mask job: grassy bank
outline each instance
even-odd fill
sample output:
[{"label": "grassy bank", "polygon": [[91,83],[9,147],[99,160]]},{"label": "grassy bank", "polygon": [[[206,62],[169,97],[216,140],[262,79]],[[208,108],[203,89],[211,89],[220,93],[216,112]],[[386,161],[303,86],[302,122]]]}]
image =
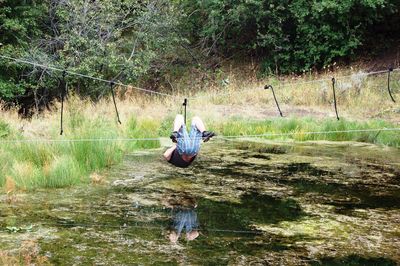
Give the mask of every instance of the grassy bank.
[{"label": "grassy bank", "polygon": [[[400,104],[391,102],[383,89],[385,85],[385,75],[366,77],[357,73],[337,82],[340,122],[334,118],[329,81],[298,84],[289,79],[279,80],[272,78],[245,82],[228,73],[225,78],[230,80],[229,84],[223,84],[218,87],[212,86],[206,91],[195,94],[201,98],[189,100],[189,116],[198,115],[202,117],[209,128],[224,136],[263,134],[286,134],[266,137],[270,139],[293,139],[298,141],[319,140],[368,142],[396,147],[400,147],[400,135],[398,131],[344,132],[325,134],[310,134],[306,132],[337,131],[400,127]],[[131,91],[120,90],[118,104],[123,125],[117,125],[112,101],[105,99],[95,104],[89,101],[70,96],[66,104],[64,136],[59,136],[59,106],[54,106],[54,110],[35,116],[30,120],[23,120],[18,117],[16,110],[2,112],[0,116],[0,141],[12,140],[53,139],[57,140],[80,139],[152,138],[169,135],[175,113],[180,112],[181,98],[176,99],[148,96]],[[58,188],[90,182],[90,174],[101,171],[120,162],[124,154],[133,150],[160,147],[160,141],[87,141],[65,142],[2,142],[0,146],[0,184],[6,192],[14,190],[33,190],[39,188]],[[270,91],[262,90],[266,83],[275,85],[275,90],[285,117],[280,118],[277,111]],[[393,77],[393,92],[398,96],[400,74],[396,73]],[[183,99],[190,91],[178,89],[185,83],[176,82],[176,93],[181,94]],[[314,77],[306,76],[299,81],[330,77],[329,73],[325,76]],[[202,90],[198,87],[190,92]],[[348,74],[343,72],[336,75]]]},{"label": "grassy bank", "polygon": [[[152,120],[144,119],[138,120],[132,117],[124,127],[119,127],[110,119],[98,117],[91,119],[80,114],[74,114],[69,115],[70,120],[67,124],[68,132],[67,136],[59,136],[55,121],[47,120],[52,127],[46,132],[38,132],[37,136],[25,137],[21,131],[3,121],[1,123],[3,135],[1,139],[3,142],[0,147],[0,186],[6,185],[6,190],[31,190],[39,188],[60,188],[90,182],[89,174],[100,171],[120,162],[124,153],[139,149],[160,147],[159,141],[116,142],[111,139],[120,138],[134,138],[155,137],[159,135],[157,129],[158,123]],[[58,142],[30,141],[33,139],[52,139]],[[107,139],[103,141],[79,141],[83,139]],[[74,139],[78,141],[68,142],[67,139]],[[9,140],[19,140],[22,142],[14,142]]]}]

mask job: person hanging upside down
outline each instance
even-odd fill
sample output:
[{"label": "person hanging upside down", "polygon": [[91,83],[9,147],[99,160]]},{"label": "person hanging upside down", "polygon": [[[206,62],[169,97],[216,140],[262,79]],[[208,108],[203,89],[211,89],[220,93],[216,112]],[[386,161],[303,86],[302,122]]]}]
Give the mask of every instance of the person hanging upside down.
[{"label": "person hanging upside down", "polygon": [[190,133],[188,133],[183,116],[178,114],[175,119],[173,131],[170,137],[174,145],[170,148],[166,150],[164,154],[164,158],[170,163],[177,167],[186,168],[193,162],[200,150],[201,141],[206,142],[216,134],[210,131],[206,131],[203,121],[197,116],[192,119],[192,123]]}]

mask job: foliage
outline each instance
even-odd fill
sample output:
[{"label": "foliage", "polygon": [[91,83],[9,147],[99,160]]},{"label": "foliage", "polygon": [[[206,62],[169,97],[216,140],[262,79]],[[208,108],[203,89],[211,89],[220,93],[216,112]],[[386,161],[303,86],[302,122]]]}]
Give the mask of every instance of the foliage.
[{"label": "foliage", "polygon": [[[330,65],[338,59],[349,59],[363,49],[373,51],[378,41],[382,47],[393,38],[398,38],[400,29],[400,0],[346,0],[342,1],[324,0],[249,0],[245,1],[233,0],[123,0],[106,0],[100,1],[78,0],[0,0],[0,54],[60,68],[103,79],[121,81],[125,83],[139,83],[156,84],[150,89],[157,89],[161,79],[172,86],[169,79],[194,70],[200,72],[201,82],[206,83],[212,73],[218,78],[218,73],[211,72],[218,66],[217,58],[241,55],[246,61],[248,54],[260,58],[262,71],[266,73],[285,73],[307,71],[313,68],[319,69]],[[0,99],[10,104],[20,105],[22,113],[28,116],[49,106],[49,102],[61,97],[63,73],[0,58]],[[97,100],[109,94],[110,84],[72,75],[66,75],[67,87],[79,95]],[[199,64],[205,61],[212,67],[206,69]]]},{"label": "foliage", "polygon": [[[244,50],[246,54],[252,52],[264,58],[263,68],[267,71],[296,72],[315,67],[319,68],[332,63],[335,59],[349,57],[360,47],[368,36],[376,37],[377,32],[369,31],[371,27],[378,24],[384,25],[385,21],[397,17],[398,22],[400,1],[396,0],[354,0],[336,1],[330,0],[316,1],[296,0],[292,1],[262,0],[239,1],[235,0],[217,0],[195,1],[187,0],[180,2],[186,14],[190,14],[185,19],[186,30],[191,34],[193,41],[200,41],[201,47],[206,47],[205,52],[224,55],[237,53]],[[391,24],[385,26],[386,31],[399,29]]]},{"label": "foliage", "polygon": [[[400,0],[346,0],[342,1],[324,0],[320,1],[292,0],[251,0],[247,1],[229,0],[181,0],[177,1],[157,0],[105,0],[101,1],[79,0],[0,0],[0,54],[19,58],[108,80],[119,80],[125,83],[135,83],[153,78],[156,85],[161,76],[176,76],[173,70],[183,73],[182,66],[196,66],[204,59],[214,62],[216,56],[246,55],[251,54],[261,58],[263,72],[278,72],[285,73],[306,71],[312,68],[322,68],[341,58],[348,58],[355,54],[366,44],[374,46],[371,40],[381,37],[397,36],[400,29]],[[62,74],[55,71],[0,59],[2,66],[0,70],[0,100],[21,105],[25,115],[30,115],[30,110],[41,111],[52,99],[59,98],[63,89],[61,85]],[[82,77],[66,75],[68,88],[83,96],[99,99],[109,94],[109,85]]]},{"label": "foliage", "polygon": [[[151,69],[157,69],[170,60],[176,57],[175,46],[182,39],[174,32],[179,16],[174,7],[165,0],[157,1],[119,0],[91,1],[70,0],[12,1],[6,0],[0,11],[0,20],[2,24],[0,31],[1,54],[24,59],[30,61],[108,80],[120,80],[126,83],[135,82],[142,77]],[[13,101],[19,104],[38,109],[53,99],[59,97],[62,90],[60,80],[63,76],[59,72],[23,64],[18,64],[2,59],[0,63],[7,67],[0,69],[0,98],[9,102]],[[87,96],[97,99],[109,94],[109,85],[81,77],[66,75],[68,87],[83,96]],[[27,99],[31,102],[26,103]]]},{"label": "foliage", "polygon": [[[15,57],[19,57],[25,53],[31,46],[31,41],[40,37],[44,30],[46,7],[43,1],[4,0],[0,0],[0,42],[1,54],[6,55],[11,55]],[[9,64],[7,61],[0,59],[0,63],[3,66],[0,70],[0,99],[9,101],[25,92],[24,86],[26,78],[21,75],[26,66]]]}]

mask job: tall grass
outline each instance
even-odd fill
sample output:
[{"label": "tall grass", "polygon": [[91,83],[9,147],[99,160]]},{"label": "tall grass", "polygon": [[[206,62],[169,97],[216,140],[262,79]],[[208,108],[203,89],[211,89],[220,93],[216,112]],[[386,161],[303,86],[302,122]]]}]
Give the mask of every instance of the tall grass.
[{"label": "tall grass", "polygon": [[[211,84],[206,90],[200,86],[190,87],[191,91],[200,91],[197,95],[206,97],[193,100],[189,99],[188,116],[198,115],[206,121],[206,126],[220,135],[247,135],[271,133],[276,134],[284,133],[284,136],[269,136],[268,139],[291,139],[299,141],[318,140],[343,141],[358,141],[400,147],[400,133],[395,131],[369,132],[341,132],[325,134],[307,134],[312,131],[338,131],[390,127],[399,127],[400,119],[400,108],[398,104],[391,103],[384,89],[386,82],[385,75],[367,77],[358,74],[339,80],[337,84],[340,122],[333,118],[332,95],[329,81],[303,84],[294,84],[292,79],[288,78],[280,81],[276,78],[257,79],[252,78],[244,80],[234,73],[221,73],[221,78],[228,78],[230,83],[219,87]],[[17,111],[0,112],[0,140],[15,139],[105,139],[128,138],[154,138],[169,136],[175,114],[180,108],[181,102],[169,99],[156,97],[152,98],[130,91],[120,96],[118,104],[123,125],[117,125],[112,101],[104,99],[95,104],[71,95],[66,103],[64,136],[59,136],[59,116],[57,103],[53,112],[48,112],[34,117],[29,121],[18,118]],[[100,171],[120,162],[125,153],[138,149],[160,148],[160,141],[108,141],[44,142],[0,143],[0,186],[4,186],[6,179],[14,181],[18,189],[29,190],[40,188],[58,188],[90,182],[89,175],[94,172]],[[289,117],[279,118],[270,92],[262,89],[266,83],[273,84],[284,114]],[[395,97],[399,97],[400,87],[400,73],[396,72],[392,76],[392,87]],[[176,80],[175,86],[184,95],[190,92],[182,88],[187,85]],[[312,78],[330,77],[330,72],[325,76],[313,76]],[[307,76],[299,81],[311,79]],[[190,83],[194,79],[185,79]],[[336,75],[349,74],[344,72]],[[254,89],[248,91],[242,89]]]},{"label": "tall grass", "polygon": [[400,147],[400,135],[399,131],[375,131],[353,132],[343,132],[343,131],[393,128],[397,125],[382,120],[354,121],[343,119],[339,121],[335,119],[318,119],[310,117],[302,118],[283,118],[264,120],[258,120],[250,121],[244,118],[238,118],[220,123],[214,121],[213,129],[226,136],[264,134],[271,135],[263,137],[270,139],[292,139],[298,141],[327,140],[332,141],[353,141],[380,144],[397,147]]},{"label": "tall grass", "polygon": [[[158,137],[158,129],[159,123],[149,119],[145,120],[139,120],[132,117],[125,128],[120,128],[110,119],[103,117],[98,117],[91,119],[81,114],[72,113],[71,118],[67,124],[68,135],[64,137],[56,135],[57,129],[48,138],[62,141],[64,138],[76,140],[72,142],[19,142],[5,143],[0,146],[0,185],[3,186],[7,177],[14,181],[18,189],[29,190],[40,188],[59,188],[89,182],[89,175],[93,172],[102,170],[120,162],[124,153],[137,149],[161,147],[159,141],[148,142],[146,141],[136,142],[112,141],[118,138],[131,138]],[[15,139],[23,139],[19,133],[15,132],[0,140]],[[84,141],[91,140],[102,139],[101,141]]]},{"label": "tall grass", "polygon": [[[160,137],[158,127],[159,129],[160,123],[152,119],[146,118],[140,121],[138,121],[136,117],[131,117],[128,122],[126,130],[127,134],[127,137],[134,139],[155,138]],[[130,148],[148,149],[149,148],[160,148],[160,140],[140,140],[138,141],[131,141],[129,144]]]}]

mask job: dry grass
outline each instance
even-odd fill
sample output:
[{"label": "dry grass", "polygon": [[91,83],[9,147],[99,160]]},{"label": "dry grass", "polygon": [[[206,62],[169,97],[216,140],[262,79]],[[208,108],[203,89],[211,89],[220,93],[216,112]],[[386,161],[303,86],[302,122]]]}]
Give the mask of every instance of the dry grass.
[{"label": "dry grass", "polygon": [[[180,112],[183,100],[187,95],[197,97],[196,99],[189,99],[188,111],[190,116],[195,114],[210,120],[226,119],[230,117],[241,117],[259,119],[271,118],[279,115],[274,102],[271,91],[263,89],[266,84],[272,84],[284,115],[288,117],[314,116],[319,118],[334,117],[332,87],[330,79],[333,76],[337,77],[337,98],[339,115],[346,118],[363,120],[373,118],[380,118],[400,124],[400,104],[391,102],[387,90],[386,74],[364,76],[365,72],[347,69],[334,72],[328,72],[324,74],[306,75],[302,77],[289,77],[278,79],[274,77],[258,79],[254,76],[245,79],[233,71],[220,74],[221,80],[215,79],[208,87],[204,88],[204,82],[191,87],[187,80],[177,80],[174,86],[177,93],[175,98],[148,94],[128,89],[120,89],[117,103],[122,122],[126,123],[131,117],[161,121],[175,113]],[[28,121],[19,119],[16,110],[0,113],[0,119],[10,124],[27,138],[43,138],[57,134],[59,126],[59,102],[51,110],[37,116]],[[78,117],[84,117],[93,120],[101,118],[116,122],[115,110],[111,99],[103,99],[96,103],[70,95],[65,107],[66,123]],[[392,88],[400,103],[400,72],[393,72],[392,77]],[[328,81],[300,84],[314,79],[328,79]],[[67,138],[70,131],[67,124],[64,131]],[[352,74],[349,78],[340,79],[339,77]],[[229,80],[229,84],[223,85],[222,80]],[[117,127],[123,134],[124,127]]]},{"label": "dry grass", "polygon": [[40,255],[40,248],[37,240],[26,240],[21,243],[21,246],[16,254],[12,253],[8,251],[0,251],[0,265],[8,266],[27,265],[39,265],[37,266],[46,265],[51,265],[47,257]]},{"label": "dry grass", "polygon": [[[37,139],[104,138],[138,138],[168,136],[171,130],[174,115],[180,112],[183,100],[186,96],[195,97],[189,99],[188,118],[197,115],[203,118],[207,126],[223,135],[254,134],[269,132],[300,132],[325,130],[362,129],[373,127],[385,127],[400,125],[400,72],[392,72],[392,90],[399,101],[395,103],[391,102],[386,89],[386,74],[367,76],[362,72],[350,69],[316,75],[308,73],[301,77],[292,76],[278,79],[275,77],[257,78],[255,72],[241,68],[242,73],[236,70],[222,71],[211,81],[199,81],[197,76],[173,81],[175,97],[164,97],[126,89],[119,89],[117,102],[123,125],[118,125],[112,99],[103,99],[96,103],[70,95],[65,104],[64,136],[59,136],[59,102],[54,105],[53,110],[47,111],[28,120],[19,119],[16,109],[0,113],[0,121],[10,127],[8,138]],[[15,183],[17,188],[28,189],[40,187],[61,187],[86,182],[99,183],[96,178],[90,178],[90,174],[119,162],[123,153],[133,149],[152,148],[161,146],[158,141],[150,142],[137,141],[128,143],[34,144],[7,144],[0,148],[0,159],[4,162],[0,166],[0,186],[5,184],[6,176]],[[378,135],[374,132],[365,135],[341,134],[320,137],[300,134],[292,138],[299,140],[351,140],[378,143],[395,146],[400,145],[400,140],[395,133],[382,133]],[[336,123],[333,105],[332,85],[330,79],[333,76],[337,77],[337,95],[339,115],[344,119]],[[285,118],[280,119],[270,90],[263,90],[266,84],[273,85]],[[305,83],[317,79],[328,79],[324,81]],[[345,78],[338,78],[345,75],[350,75]]]},{"label": "dry grass", "polygon": [[94,184],[99,184],[97,185],[106,184],[107,182],[107,181],[105,177],[97,173],[92,173],[90,176],[91,183]]}]

